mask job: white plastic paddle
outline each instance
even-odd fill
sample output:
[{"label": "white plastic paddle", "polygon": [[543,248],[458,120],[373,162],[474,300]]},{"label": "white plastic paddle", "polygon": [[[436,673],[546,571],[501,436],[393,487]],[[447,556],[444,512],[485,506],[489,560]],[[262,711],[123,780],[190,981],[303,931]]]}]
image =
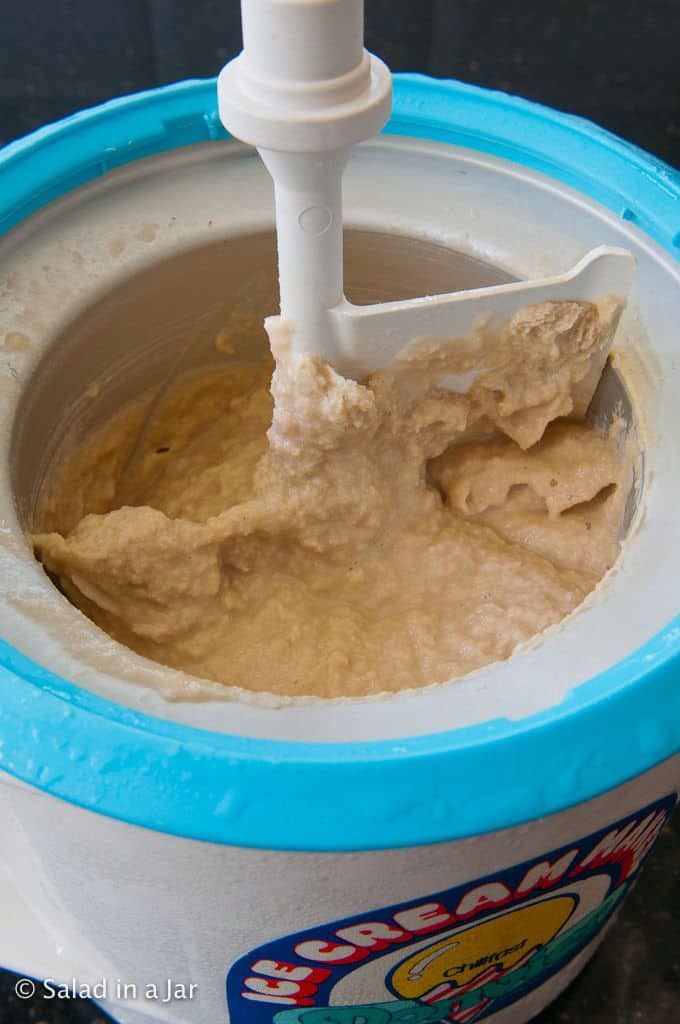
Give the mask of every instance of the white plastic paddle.
[{"label": "white plastic paddle", "polygon": [[383,62],[366,52],[363,45],[363,0],[242,0],[243,52],[222,70],[217,84],[221,120],[231,134],[257,148],[274,181],[281,313],[291,327],[295,351],[320,355],[342,374],[358,379],[386,366],[408,343],[425,338],[454,339],[467,335],[482,316],[494,327],[527,305],[557,299],[593,300],[608,293],[625,300],[631,284],[635,260],[626,250],[603,247],[592,250],[569,272],[546,279],[368,306],[352,306],[343,294],[342,213],[342,177],[351,146],[377,133],[385,125],[391,110],[391,74]]}]

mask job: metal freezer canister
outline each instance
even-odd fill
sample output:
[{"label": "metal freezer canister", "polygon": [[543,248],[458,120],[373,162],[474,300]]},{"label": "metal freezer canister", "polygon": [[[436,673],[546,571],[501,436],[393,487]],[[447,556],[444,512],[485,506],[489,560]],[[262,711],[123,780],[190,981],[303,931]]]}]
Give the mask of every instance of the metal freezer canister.
[{"label": "metal freezer canister", "polygon": [[35,562],[26,537],[49,466],[67,430],[86,432],[171,365],[215,360],[215,334],[258,319],[276,304],[271,184],[253,152],[222,135],[212,82],[189,82],[116,101],[45,128],[0,154],[0,440],[0,814],[1,965],[43,981],[56,996],[69,989],[95,997],[120,1023],[385,1024],[480,1020],[517,1024],[533,1017],[578,973],[601,940],[673,808],[680,783],[680,624],[678,610],[677,482],[680,478],[680,267],[680,178],[672,169],[588,123],[499,93],[412,76],[397,76],[393,117],[381,137],[356,148],[345,178],[346,215],[358,278],[389,290],[462,286],[563,271],[594,244],[623,245],[637,257],[636,281],[599,402],[603,416],[621,412],[642,448],[620,561],[581,609],[513,657],[457,682],[380,699],[276,702],[230,691],[199,701],[165,699],[180,675],[122,649],[67,603]]}]

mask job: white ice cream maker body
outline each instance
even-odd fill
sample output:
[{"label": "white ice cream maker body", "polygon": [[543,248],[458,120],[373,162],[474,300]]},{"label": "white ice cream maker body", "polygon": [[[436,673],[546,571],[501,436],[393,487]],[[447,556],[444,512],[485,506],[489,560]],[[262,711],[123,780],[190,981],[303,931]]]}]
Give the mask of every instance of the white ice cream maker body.
[{"label": "white ice cream maker body", "polygon": [[630,500],[626,540],[617,566],[576,614],[510,659],[455,682],[383,699],[275,702],[231,692],[202,701],[168,700],[179,674],[139,658],[103,634],[63,598],[36,563],[27,542],[43,480],[67,431],[88,431],[171,364],[216,362],[215,336],[231,328],[239,359],[266,343],[256,329],[234,330],[270,312],[275,283],[272,183],[253,150],[223,136],[212,82],[191,82],[119,100],[47,128],[7,148],[0,158],[2,321],[1,587],[2,605],[0,764],[2,903],[1,964],[26,975],[90,990],[120,1024],[140,1022],[263,1024],[387,1024],[447,1021],[526,1022],[574,977],[592,954],[669,815],[680,784],[680,624],[678,620],[677,482],[680,477],[680,376],[676,325],[680,308],[680,178],[672,170],[589,124],[518,100],[461,85],[400,75],[386,132],[352,152],[344,178],[347,283],[358,301],[374,301],[561,273],[598,244],[628,249],[637,262],[630,300],[592,414],[597,420],[621,412],[644,452]]}]

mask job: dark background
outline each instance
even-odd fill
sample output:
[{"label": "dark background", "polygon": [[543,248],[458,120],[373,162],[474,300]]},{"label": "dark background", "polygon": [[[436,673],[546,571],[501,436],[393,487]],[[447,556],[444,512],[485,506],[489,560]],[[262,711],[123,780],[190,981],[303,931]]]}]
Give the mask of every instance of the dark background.
[{"label": "dark background", "polygon": [[[518,94],[596,121],[680,168],[680,0],[513,0],[366,0],[367,47],[385,59],[393,70],[409,70],[458,79]],[[239,0],[0,0],[0,144],[50,121],[112,97],[183,78],[213,76],[240,48]],[[538,1021],[545,1024],[676,1024],[680,1021],[680,822],[676,816],[602,950],[578,981]],[[0,971],[0,1024],[101,1024],[105,1017],[88,1003],[33,1000],[22,1002],[13,995],[13,977]]]},{"label": "dark background", "polygon": [[[515,93],[592,119],[680,167],[680,4],[675,0],[394,0],[366,0],[366,45],[396,69],[456,78]],[[71,112],[121,94],[188,77],[214,75],[240,48],[240,21],[238,0],[0,0],[0,141],[6,141]]]}]

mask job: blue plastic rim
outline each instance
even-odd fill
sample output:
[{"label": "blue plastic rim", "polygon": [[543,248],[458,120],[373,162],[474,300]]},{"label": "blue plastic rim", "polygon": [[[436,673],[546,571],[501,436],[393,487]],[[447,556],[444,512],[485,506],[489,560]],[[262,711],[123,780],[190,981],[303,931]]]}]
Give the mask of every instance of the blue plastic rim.
[{"label": "blue plastic rim", "polygon": [[[200,840],[276,849],[343,851],[417,845],[487,833],[554,813],[594,797],[651,768],[680,751],[680,615],[641,649],[600,675],[574,688],[558,707],[515,722],[498,719],[476,726],[414,738],[366,743],[292,743],[215,734],[137,713],[78,688],[0,640],[0,768],[33,786],[75,804],[133,824]],[[465,146],[526,165],[580,190],[636,224],[669,251],[680,256],[680,173],[588,122],[519,99],[461,84],[402,74],[395,77],[394,113],[385,131]],[[124,163],[180,146],[225,137],[216,110],[215,82],[189,81],[116,100],[40,130],[0,151],[0,230],[4,232],[58,196]]]}]

